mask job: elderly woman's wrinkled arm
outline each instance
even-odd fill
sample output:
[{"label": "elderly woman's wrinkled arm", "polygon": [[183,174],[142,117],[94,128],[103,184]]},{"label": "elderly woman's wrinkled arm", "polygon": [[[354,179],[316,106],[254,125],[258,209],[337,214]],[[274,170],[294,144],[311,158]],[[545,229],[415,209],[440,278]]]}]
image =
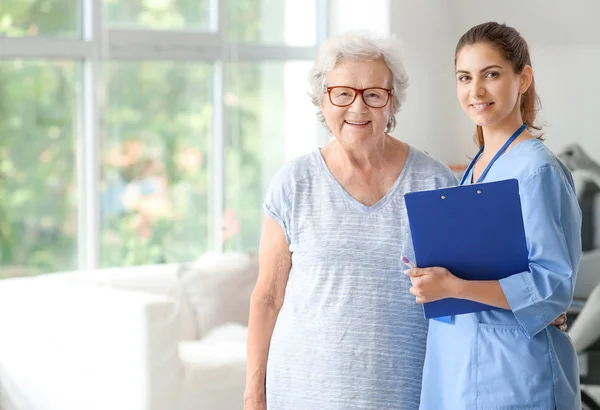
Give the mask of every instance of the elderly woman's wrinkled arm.
[{"label": "elderly woman's wrinkled arm", "polygon": [[263,225],[259,253],[259,276],[251,298],[248,331],[247,354],[247,367],[246,386],[244,396],[244,410],[266,410],[265,383],[267,359],[271,338],[279,312],[283,304],[284,296],[291,266],[291,254],[282,228],[269,216],[265,214]]}]

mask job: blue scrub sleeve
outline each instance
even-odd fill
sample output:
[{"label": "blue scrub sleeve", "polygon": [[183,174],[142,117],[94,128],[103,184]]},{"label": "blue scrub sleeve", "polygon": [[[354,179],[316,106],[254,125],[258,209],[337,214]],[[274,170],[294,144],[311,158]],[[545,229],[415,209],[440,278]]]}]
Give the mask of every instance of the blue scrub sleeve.
[{"label": "blue scrub sleeve", "polygon": [[549,325],[553,320],[566,310],[572,300],[575,280],[581,254],[581,213],[572,184],[558,168],[550,165],[541,168],[520,183],[520,189],[525,231],[529,254],[529,270],[500,280],[501,287],[517,320],[530,339]]}]

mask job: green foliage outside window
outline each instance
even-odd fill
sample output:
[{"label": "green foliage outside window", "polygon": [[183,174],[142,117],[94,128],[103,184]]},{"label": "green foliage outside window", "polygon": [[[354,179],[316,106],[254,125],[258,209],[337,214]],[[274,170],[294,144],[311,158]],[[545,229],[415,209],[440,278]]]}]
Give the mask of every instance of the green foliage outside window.
[{"label": "green foliage outside window", "polygon": [[77,199],[75,165],[77,114],[80,70],[77,64],[72,62],[0,61],[0,263],[6,276],[32,274],[43,271],[74,268],[76,263]]}]

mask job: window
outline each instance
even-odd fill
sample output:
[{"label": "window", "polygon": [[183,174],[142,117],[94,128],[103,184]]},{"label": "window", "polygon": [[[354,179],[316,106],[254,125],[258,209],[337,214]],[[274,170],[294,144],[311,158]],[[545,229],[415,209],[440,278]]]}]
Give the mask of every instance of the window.
[{"label": "window", "polygon": [[285,0],[172,0],[168,1],[122,0],[50,0],[42,2],[7,0],[0,3],[0,193],[4,199],[0,205],[0,278],[88,268],[191,261],[208,251],[229,250],[257,251],[262,218],[262,200],[273,175],[285,161],[315,149],[322,134],[307,94],[307,73],[325,32],[326,2]]},{"label": "window", "polygon": [[80,0],[49,0],[45,1],[27,0],[3,0],[0,4],[0,34],[17,37],[24,36],[47,36],[80,37],[81,26],[80,22],[81,8]]}]

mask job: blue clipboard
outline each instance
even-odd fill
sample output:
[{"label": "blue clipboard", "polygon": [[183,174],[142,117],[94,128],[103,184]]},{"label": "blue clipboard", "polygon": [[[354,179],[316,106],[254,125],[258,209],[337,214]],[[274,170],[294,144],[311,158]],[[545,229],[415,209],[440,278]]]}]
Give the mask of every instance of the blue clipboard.
[{"label": "blue clipboard", "polygon": [[[406,194],[405,199],[417,266],[422,267],[442,266],[446,268],[455,275],[465,280],[498,280],[529,269],[528,252],[524,229],[518,182],[515,178],[496,182],[474,184]],[[435,318],[495,309],[495,307],[463,299],[449,298],[424,304],[425,318]]]}]

